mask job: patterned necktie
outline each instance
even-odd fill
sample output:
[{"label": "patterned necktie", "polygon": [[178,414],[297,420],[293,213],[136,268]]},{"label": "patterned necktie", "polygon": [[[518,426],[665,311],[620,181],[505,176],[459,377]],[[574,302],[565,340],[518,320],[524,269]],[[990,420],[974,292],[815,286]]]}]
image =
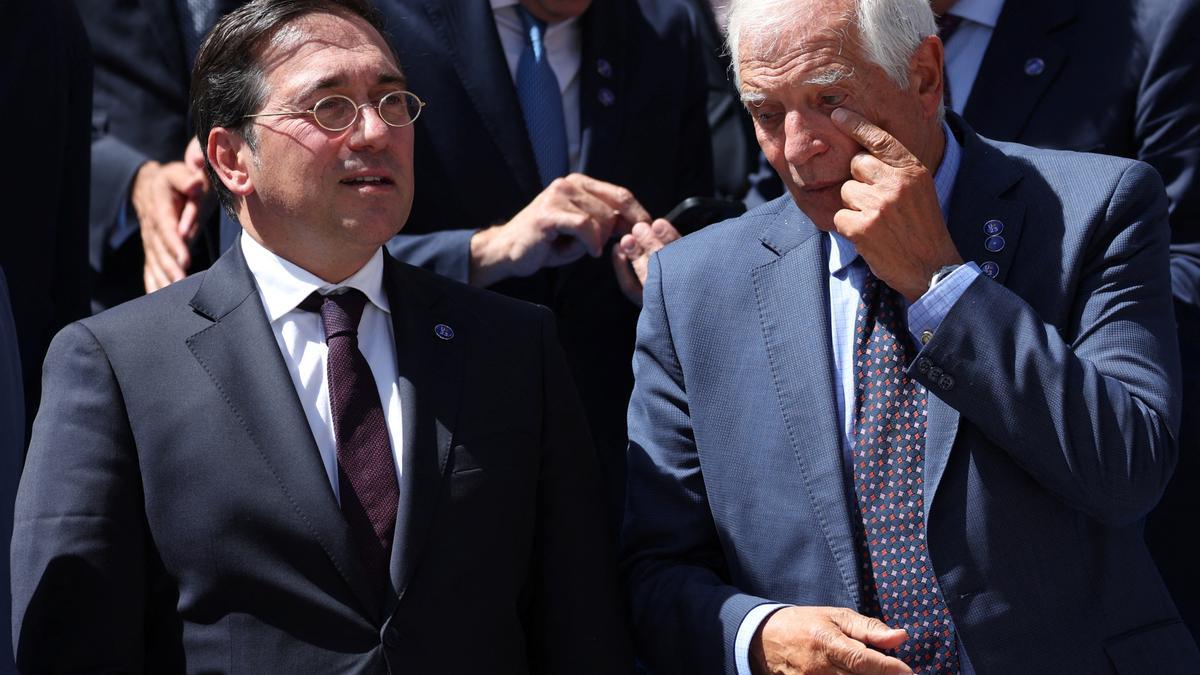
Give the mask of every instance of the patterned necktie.
[{"label": "patterned necktie", "polygon": [[869,556],[869,577],[862,581],[867,593],[874,585],[875,598],[865,597],[865,607],[878,606],[882,620],[892,628],[905,628],[909,638],[895,653],[917,673],[958,673],[957,640],[928,555],[924,518],[924,469],[927,391],[907,376],[904,368],[916,352],[908,333],[905,308],[900,295],[868,272],[856,318],[855,341],[856,418],[853,457],[854,484],[862,520],[860,550]]},{"label": "patterned necktie", "polygon": [[518,4],[517,10],[529,39],[519,59],[516,78],[517,92],[543,187],[568,172],[568,154],[563,103],[558,81],[550,65],[543,41],[546,25]]},{"label": "patterned necktie", "polygon": [[307,309],[319,307],[328,348],[327,365],[329,397],[335,435],[341,508],[372,583],[381,588],[387,579],[399,494],[394,460],[384,415],[376,383],[369,366],[358,345],[358,327],[367,299],[359,290],[347,289],[345,293],[322,296],[314,292],[302,306]]},{"label": "patterned necktie", "polygon": [[[961,25],[963,20],[962,17],[946,13],[936,17],[936,21],[938,30],[938,35],[944,45],[948,43],[951,38]],[[946,75],[946,64],[944,63],[943,79],[944,83],[944,105],[948,108],[952,108],[953,102],[951,95],[950,84],[949,79]]]}]

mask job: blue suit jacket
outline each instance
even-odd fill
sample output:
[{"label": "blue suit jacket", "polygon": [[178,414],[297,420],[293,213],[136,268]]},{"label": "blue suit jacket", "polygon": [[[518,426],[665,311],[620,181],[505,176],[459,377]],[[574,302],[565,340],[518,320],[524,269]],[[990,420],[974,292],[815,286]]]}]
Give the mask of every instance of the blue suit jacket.
[{"label": "blue suit jacket", "polygon": [[[206,672],[621,673],[631,666],[594,453],[546,310],[453,283],[385,257],[384,283],[391,305],[403,415],[403,467],[390,577],[392,594],[378,594],[364,572],[240,247],[235,246],[208,271],[68,327],[56,337],[46,362],[45,391],[17,501],[13,541],[14,642],[22,672]],[[432,328],[442,322],[455,328],[453,340],[438,339]]]},{"label": "blue suit jacket", "polygon": [[[415,128],[415,200],[404,234],[388,246],[399,259],[414,261],[413,245],[428,257],[430,242],[403,236],[433,232],[460,255],[457,267],[432,266],[444,274],[465,279],[469,236],[474,230],[509,220],[543,190],[511,77],[488,1],[446,2],[439,0],[378,0],[412,89],[429,104]],[[662,216],[683,198],[712,192],[710,146],[705,111],[705,76],[691,13],[675,0],[598,0],[581,16],[582,56],[580,88],[582,172],[628,188],[653,216]],[[625,436],[625,410],[632,384],[630,366],[638,309],[619,292],[607,253],[600,259],[585,258],[567,266],[499,283],[492,289],[550,307],[557,316],[559,333],[613,489],[613,509],[619,511]]]},{"label": "blue suit jacket", "polygon": [[[998,264],[996,280],[981,276],[966,290],[909,369],[929,390],[924,507],[932,562],[965,647],[979,672],[1196,672],[1200,659],[1142,542],[1139,521],[1156,502],[1175,464],[1179,387],[1167,265],[1168,232],[1161,182],[1144,164],[1100,156],[1052,152],[982,140],[954,120],[965,149],[948,222],[963,259]],[[747,611],[765,601],[860,608],[852,534],[853,495],[843,463],[832,360],[825,247],[816,227],[785,197],[661,250],[652,263],[635,355],[636,385],[631,403],[628,502],[623,546],[635,627],[642,653],[663,673],[733,673],[733,638]],[[1002,220],[1007,246],[994,255],[983,248],[983,223]],[[940,382],[926,373],[935,365],[950,377]]]},{"label": "blue suit jacket", "polygon": [[[1200,30],[1200,3],[1195,0],[1109,0],[1101,3],[1075,0],[1006,0],[963,115],[983,136],[1043,147],[1090,151],[1139,159],[1152,165],[1162,175],[1170,201],[1172,288],[1175,298],[1183,372],[1182,446],[1177,476],[1164,497],[1163,505],[1148,518],[1147,535],[1154,555],[1194,635],[1200,635],[1200,598],[1186,544],[1176,533],[1190,526],[1200,508],[1200,493],[1194,486],[1200,475],[1200,155],[1200,68],[1196,68],[1196,37]],[[1030,59],[1041,59],[1045,70],[1028,75],[1025,66]]]}]

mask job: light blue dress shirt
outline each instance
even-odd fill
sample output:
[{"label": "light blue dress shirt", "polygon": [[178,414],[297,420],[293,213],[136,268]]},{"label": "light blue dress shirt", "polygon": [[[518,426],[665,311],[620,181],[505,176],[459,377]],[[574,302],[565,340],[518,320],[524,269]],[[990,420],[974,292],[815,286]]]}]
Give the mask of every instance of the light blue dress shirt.
[{"label": "light blue dress shirt", "polygon": [[[831,332],[834,366],[838,388],[837,402],[842,426],[842,450],[846,489],[852,494],[853,486],[850,472],[854,422],[853,401],[855,394],[853,359],[855,320],[868,267],[859,257],[853,243],[836,233],[822,233],[828,257]],[[961,295],[981,272],[975,262],[967,262],[942,279],[908,307],[908,326],[917,345],[922,332],[935,330]],[[935,189],[944,218],[948,221],[951,196],[961,161],[962,149],[947,125],[943,123],[946,144],[942,160],[934,177]],[[750,643],[762,622],[773,612],[787,605],[768,603],[753,608],[744,618],[735,639],[735,661],[739,675],[751,675],[749,660]],[[974,673],[959,639],[960,672],[966,675]]]}]

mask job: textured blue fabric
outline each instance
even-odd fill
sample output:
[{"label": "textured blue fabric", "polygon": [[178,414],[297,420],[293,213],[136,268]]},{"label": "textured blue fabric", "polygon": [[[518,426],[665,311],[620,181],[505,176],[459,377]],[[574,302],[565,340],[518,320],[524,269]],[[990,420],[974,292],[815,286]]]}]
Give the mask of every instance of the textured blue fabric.
[{"label": "textured blue fabric", "polygon": [[[962,259],[997,264],[997,277],[977,276],[944,318],[908,373],[929,390],[925,456],[925,521],[932,564],[963,645],[978,672],[1107,672],[1124,668],[1132,672],[1197,672],[1200,662],[1141,539],[1140,519],[1156,502],[1176,460],[1172,429],[1178,424],[1178,354],[1168,292],[1166,202],[1158,177],[1145,165],[1097,155],[1049,152],[982,140],[950,114],[964,153],[947,223]],[[853,498],[845,489],[830,327],[826,239],[787,196],[735,220],[707,227],[652,256],[634,361],[636,382],[629,410],[628,484],[623,545],[631,611],[644,659],[657,673],[735,674],[735,636],[750,610],[767,603],[861,608],[853,548]],[[1007,246],[995,253],[984,248],[987,222],[1002,220]]]},{"label": "textured blue fabric", "polygon": [[522,7],[518,7],[518,12],[529,36],[529,41],[519,60],[516,79],[517,93],[542,183],[546,185],[556,178],[565,175],[568,169],[568,151],[561,92],[557,79],[550,65],[543,43],[546,24],[532,15]]},{"label": "textured blue fabric", "polygon": [[927,390],[907,375],[906,368],[917,352],[907,333],[904,299],[896,292],[868,273],[856,321],[855,338],[856,420],[853,475],[863,529],[855,528],[863,607],[893,628],[905,628],[909,639],[894,653],[917,673],[958,673],[958,661],[954,629],[930,562],[923,519]]}]

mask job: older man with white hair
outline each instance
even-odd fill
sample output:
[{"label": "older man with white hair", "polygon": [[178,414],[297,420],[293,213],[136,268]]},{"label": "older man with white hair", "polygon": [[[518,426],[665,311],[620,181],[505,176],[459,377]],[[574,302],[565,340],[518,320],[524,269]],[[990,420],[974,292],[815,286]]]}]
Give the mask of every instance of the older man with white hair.
[{"label": "older man with white hair", "polygon": [[1134,161],[997,143],[977,136],[959,117],[943,112],[943,52],[930,8],[923,0],[742,0],[731,7],[729,39],[739,85],[762,147],[790,194],[661,250],[651,261],[635,353],[624,555],[637,638],[644,659],[662,673],[785,673],[1198,672],[1200,658],[1141,540],[1141,520],[1157,501],[1176,463],[1180,381],[1170,295],[1166,201],[1161,182],[1148,166]]}]

